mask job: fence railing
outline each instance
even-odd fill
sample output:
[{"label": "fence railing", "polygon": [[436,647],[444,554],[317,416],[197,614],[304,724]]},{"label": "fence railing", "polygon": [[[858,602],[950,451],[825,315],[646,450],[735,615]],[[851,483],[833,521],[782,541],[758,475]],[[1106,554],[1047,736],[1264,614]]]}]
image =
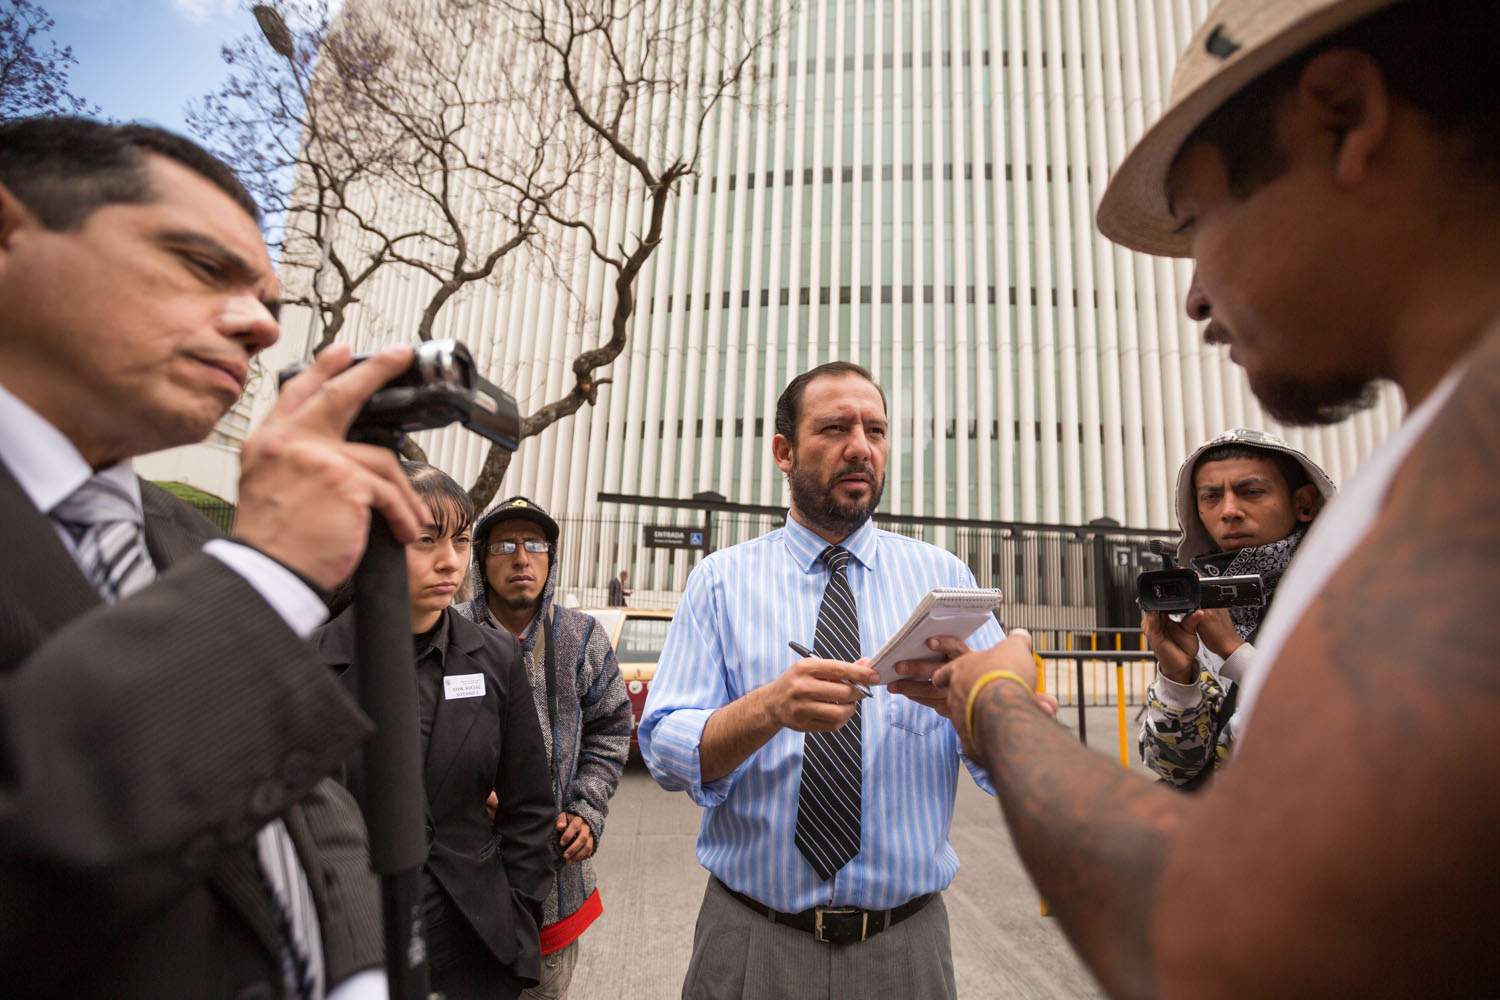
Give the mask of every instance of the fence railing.
[{"label": "fence railing", "polygon": [[[1134,619],[1127,599],[1125,613],[1102,614],[1110,600],[1133,580],[1142,545],[1139,532],[1121,531],[1118,536],[1094,527],[974,524],[915,524],[874,515],[878,526],[950,550],[970,568],[978,586],[1000,588],[1003,598],[997,615],[1006,625],[1027,627],[1040,650],[1145,650],[1139,629],[1103,627]],[[616,517],[564,515],[560,517],[558,600],[569,606],[605,607],[609,582],[621,569],[629,571],[630,607],[674,609],[690,572],[707,552],[758,537],[783,525],[785,514],[713,512],[643,507]],[[1110,704],[1111,691],[1100,659],[1082,673],[1053,666],[1048,687],[1067,703]],[[674,524],[705,529],[704,549],[651,548],[644,545],[645,528]],[[1128,669],[1124,695],[1129,703],[1140,704],[1151,678],[1148,652]],[[234,505],[197,500],[197,507],[223,530],[232,530]]]},{"label": "fence railing", "polygon": [[[1144,546],[1139,533],[1121,530],[1118,536],[1093,527],[905,523],[874,515],[878,526],[950,550],[971,569],[978,586],[999,588],[1004,596],[999,611],[1002,622],[1038,630],[1085,632],[1109,625],[1134,624],[1133,582]],[[642,507],[616,517],[566,516],[558,518],[561,530],[559,593],[573,594],[582,606],[602,603],[608,581],[622,570],[629,571],[634,607],[673,607],[692,569],[709,552],[758,537],[783,525],[785,514],[712,512]],[[646,527],[682,527],[704,534],[704,549],[655,548],[645,545]]]},{"label": "fence railing", "polygon": [[[1146,690],[1154,676],[1155,662],[1141,629],[1059,630],[1026,626],[1032,637],[1034,650],[1042,656],[1047,671],[1046,689],[1056,695],[1062,705],[1107,706],[1115,704],[1123,689],[1125,705],[1144,704]],[[1111,666],[1117,661],[1126,668],[1123,686],[1114,685],[1109,675]]]},{"label": "fence railing", "polygon": [[226,502],[202,500],[189,501],[221,530],[227,533],[232,531],[236,508],[234,504]]},{"label": "fence railing", "polygon": [[1132,729],[1127,707],[1144,705],[1146,692],[1155,674],[1155,659],[1140,629],[1100,629],[1084,632],[1032,631],[1034,653],[1037,659],[1039,690],[1048,691],[1058,698],[1059,706],[1076,708],[1078,733],[1081,742],[1087,744],[1087,707],[1115,705],[1118,717],[1119,758],[1123,767],[1130,765]]}]

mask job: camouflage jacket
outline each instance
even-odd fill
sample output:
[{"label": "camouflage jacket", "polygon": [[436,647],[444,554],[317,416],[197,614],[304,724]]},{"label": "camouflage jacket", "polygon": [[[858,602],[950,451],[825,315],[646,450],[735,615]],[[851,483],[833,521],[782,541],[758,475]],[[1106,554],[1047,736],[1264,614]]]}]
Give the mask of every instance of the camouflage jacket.
[{"label": "camouflage jacket", "polygon": [[[1196,788],[1229,757],[1235,738],[1235,683],[1223,670],[1229,664],[1201,647],[1198,658],[1201,671],[1196,685],[1180,685],[1160,676],[1148,689],[1146,714],[1139,736],[1139,749],[1143,761],[1165,783],[1184,789]],[[1230,658],[1236,669],[1229,672],[1239,676],[1247,660],[1255,654],[1252,646],[1247,642]]]}]

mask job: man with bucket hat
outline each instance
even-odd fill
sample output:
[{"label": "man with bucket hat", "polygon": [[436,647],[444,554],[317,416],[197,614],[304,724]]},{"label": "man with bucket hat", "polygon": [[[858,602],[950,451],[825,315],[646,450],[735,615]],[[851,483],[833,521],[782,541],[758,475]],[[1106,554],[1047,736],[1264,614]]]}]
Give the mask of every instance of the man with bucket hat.
[{"label": "man with bucket hat", "polygon": [[1167,107],[1116,170],[1097,213],[1102,232],[1133,250],[1193,258],[1196,270],[1185,304],[1211,342],[1227,344],[1264,407],[1281,421],[1335,421],[1385,378],[1402,391],[1411,413],[1318,518],[1279,589],[1239,700],[1239,739],[1233,759],[1199,795],[1184,796],[1124,771],[1078,743],[1038,708],[1026,681],[1036,673],[1026,634],[943,665],[934,682],[949,684],[950,715],[967,749],[989,768],[1015,845],[1063,929],[1111,995],[1149,997],[1494,996],[1500,970],[1500,613],[1500,56],[1500,3],[1484,0],[1227,0],[1214,7],[1181,58]]},{"label": "man with bucket hat", "polygon": [[1181,464],[1176,481],[1176,509],[1183,536],[1177,548],[1177,562],[1206,577],[1255,575],[1261,581],[1264,605],[1199,609],[1179,617],[1155,610],[1144,613],[1141,625],[1158,663],[1158,676],[1146,693],[1147,708],[1140,735],[1141,759],[1166,783],[1188,790],[1200,786],[1228,757],[1234,742],[1239,682],[1256,661],[1255,641],[1278,585],[1321,507],[1335,495],[1335,487],[1320,467],[1281,438],[1263,431],[1241,428],[1222,433],[1199,447]]}]

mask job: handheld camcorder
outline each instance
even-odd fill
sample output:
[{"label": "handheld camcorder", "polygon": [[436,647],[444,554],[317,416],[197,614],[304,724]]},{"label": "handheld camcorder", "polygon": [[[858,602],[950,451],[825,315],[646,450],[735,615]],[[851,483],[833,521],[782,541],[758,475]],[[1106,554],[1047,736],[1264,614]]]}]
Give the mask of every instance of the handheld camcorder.
[{"label": "handheld camcorder", "polygon": [[1192,569],[1178,567],[1173,556],[1171,543],[1155,540],[1150,543],[1151,551],[1163,558],[1163,570],[1142,572],[1137,579],[1138,603],[1142,610],[1181,614],[1190,613],[1200,608],[1257,607],[1265,604],[1263,581],[1259,575],[1201,577]]},{"label": "handheld camcorder", "polygon": [[[374,393],[367,401],[349,430],[351,440],[379,441],[419,430],[440,428],[456,422],[509,451],[517,450],[520,436],[520,417],[516,400],[480,375],[468,349],[455,339],[425,341],[415,346],[412,366]],[[305,363],[279,373],[279,387],[306,367]],[[355,355],[353,363],[363,362],[371,355]]]}]

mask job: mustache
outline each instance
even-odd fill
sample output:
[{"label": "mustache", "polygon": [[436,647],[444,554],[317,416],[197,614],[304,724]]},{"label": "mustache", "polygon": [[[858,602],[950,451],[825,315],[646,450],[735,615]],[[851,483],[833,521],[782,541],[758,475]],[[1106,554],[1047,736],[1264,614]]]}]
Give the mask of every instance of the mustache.
[{"label": "mustache", "polygon": [[839,469],[829,478],[829,483],[849,475],[858,474],[868,476],[872,482],[876,479],[872,464],[857,464],[843,467]]},{"label": "mustache", "polygon": [[1228,345],[1232,339],[1230,332],[1224,325],[1215,320],[1211,320],[1204,329],[1203,336],[1206,345]]}]

